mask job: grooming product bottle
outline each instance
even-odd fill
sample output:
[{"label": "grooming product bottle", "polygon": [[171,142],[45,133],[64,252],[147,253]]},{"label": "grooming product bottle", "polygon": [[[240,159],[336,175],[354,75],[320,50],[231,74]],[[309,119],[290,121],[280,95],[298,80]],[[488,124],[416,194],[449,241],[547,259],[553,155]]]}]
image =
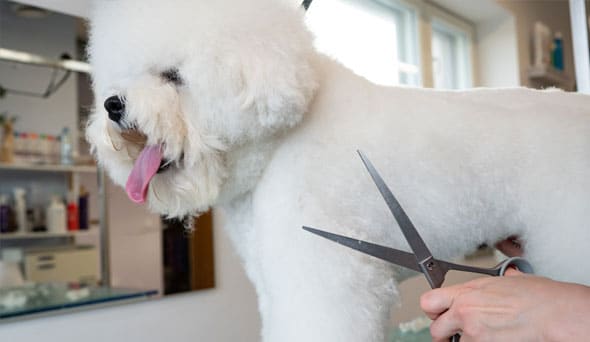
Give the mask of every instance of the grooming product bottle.
[{"label": "grooming product bottle", "polygon": [[61,164],[68,165],[73,164],[72,157],[72,141],[69,129],[68,127],[64,127],[61,134],[60,139],[60,146]]},{"label": "grooming product bottle", "polygon": [[0,162],[7,163],[14,163],[14,138],[13,125],[13,121],[8,119],[3,119],[3,129],[2,140],[0,144]]},{"label": "grooming product bottle", "polygon": [[89,229],[89,220],[88,205],[89,195],[85,188],[81,186],[78,202],[79,225],[80,230],[85,230]]},{"label": "grooming product bottle", "polygon": [[0,195],[0,233],[5,233],[9,232],[9,222],[10,208],[8,204],[8,199],[6,195]]},{"label": "grooming product bottle", "polygon": [[74,231],[79,229],[78,216],[78,205],[72,193],[71,192],[68,196],[67,215],[67,227],[69,231]]},{"label": "grooming product bottle", "polygon": [[46,224],[48,232],[57,233],[63,233],[67,231],[66,218],[66,208],[59,196],[52,196],[50,204],[46,210]]},{"label": "grooming product bottle", "polygon": [[25,190],[21,188],[14,188],[14,194],[15,210],[17,226],[17,232],[22,233],[27,232],[27,226],[26,205],[25,194],[26,194]]},{"label": "grooming product bottle", "polygon": [[539,21],[534,23],[533,30],[534,62],[534,66],[538,68],[543,68],[549,66],[551,62],[551,44],[551,30],[546,25]]},{"label": "grooming product bottle", "polygon": [[563,40],[561,32],[556,32],[554,36],[552,56],[552,63],[555,69],[562,71],[564,70],[563,51]]}]

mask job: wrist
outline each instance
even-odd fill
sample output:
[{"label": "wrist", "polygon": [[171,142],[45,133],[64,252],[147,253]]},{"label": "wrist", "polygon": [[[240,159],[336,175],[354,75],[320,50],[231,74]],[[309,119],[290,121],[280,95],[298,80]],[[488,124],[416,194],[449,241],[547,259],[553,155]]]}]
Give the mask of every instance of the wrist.
[{"label": "wrist", "polygon": [[569,283],[562,283],[556,282],[557,291],[555,291],[555,300],[553,304],[558,309],[553,312],[553,317],[548,317],[547,323],[544,327],[543,332],[544,341],[581,341],[586,340],[588,333],[588,328],[590,325],[590,287],[584,285]]}]

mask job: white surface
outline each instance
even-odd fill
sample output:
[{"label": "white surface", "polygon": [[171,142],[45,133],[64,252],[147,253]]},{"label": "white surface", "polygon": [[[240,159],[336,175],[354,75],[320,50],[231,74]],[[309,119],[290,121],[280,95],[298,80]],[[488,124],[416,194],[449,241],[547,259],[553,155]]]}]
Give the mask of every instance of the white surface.
[{"label": "white surface", "polygon": [[155,289],[162,292],[163,271],[161,225],[159,215],[148,212],[145,206],[135,204],[129,200],[122,189],[108,181],[107,185],[109,240],[111,285],[114,286],[147,289]]},{"label": "white surface", "polygon": [[[156,300],[82,312],[0,325],[0,336],[3,341],[37,342],[42,335],[42,342],[84,341],[89,342],[120,341],[164,342],[169,341],[181,341],[226,342],[237,341],[242,342],[259,341],[260,322],[256,308],[256,297],[228,240],[221,229],[215,228],[215,246],[216,288],[212,289],[171,296]],[[219,216],[214,217],[219,223]]]},{"label": "white surface", "polygon": [[503,11],[495,17],[485,21],[477,23],[476,28],[476,46],[478,58],[479,86],[490,87],[511,87],[519,85],[518,45],[516,37],[516,25],[515,20],[507,11]]}]

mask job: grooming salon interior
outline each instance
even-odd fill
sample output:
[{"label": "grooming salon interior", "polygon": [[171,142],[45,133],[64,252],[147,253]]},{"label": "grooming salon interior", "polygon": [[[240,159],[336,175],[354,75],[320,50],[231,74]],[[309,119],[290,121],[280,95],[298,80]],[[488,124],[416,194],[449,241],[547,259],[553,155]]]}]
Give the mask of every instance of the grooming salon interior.
[{"label": "grooming salon interior", "polygon": [[[235,247],[223,227],[229,220],[215,208],[188,222],[153,213],[147,205],[132,203],[125,192],[95,160],[84,132],[94,107],[103,107],[104,99],[94,99],[92,68],[88,61],[89,23],[93,6],[101,6],[102,0],[0,0],[0,341],[250,341],[261,341],[261,322],[257,295]],[[568,92],[588,92],[588,23],[590,2],[571,0],[313,0],[305,13],[306,25],[315,37],[315,49],[332,57],[361,77],[380,85],[460,90],[479,87],[494,88],[528,87],[537,89],[556,88]],[[422,275],[417,275],[399,284],[401,307],[392,312],[386,341],[430,341],[429,320],[419,307],[419,296],[431,288]],[[492,246],[484,244],[455,262],[491,268],[505,257]],[[469,273],[451,273],[444,284],[461,283],[480,276]],[[299,8],[297,0],[279,0]],[[520,248],[518,238],[512,237],[513,247]],[[187,224],[194,228],[187,234]]]}]

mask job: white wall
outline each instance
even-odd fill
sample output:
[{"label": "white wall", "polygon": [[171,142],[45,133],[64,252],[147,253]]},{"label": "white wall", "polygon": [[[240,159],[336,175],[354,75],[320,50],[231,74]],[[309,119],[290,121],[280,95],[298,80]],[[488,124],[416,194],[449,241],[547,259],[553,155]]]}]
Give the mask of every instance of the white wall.
[{"label": "white wall", "polygon": [[507,12],[503,12],[492,18],[476,23],[476,48],[478,60],[478,75],[479,77],[477,86],[490,87],[512,87],[520,85],[520,70],[518,54],[518,45],[516,35],[516,23],[514,17]]},{"label": "white wall", "polygon": [[215,251],[216,288],[202,291],[170,296],[150,301],[45,318],[40,318],[0,325],[0,340],[26,342],[41,341],[45,342],[82,341],[89,342],[122,341],[163,342],[167,341],[242,342],[259,341],[260,322],[257,310],[255,293],[244,273],[241,264],[223,230],[217,228],[222,225],[222,218],[217,214],[214,219],[221,224],[215,229],[214,247]]}]

